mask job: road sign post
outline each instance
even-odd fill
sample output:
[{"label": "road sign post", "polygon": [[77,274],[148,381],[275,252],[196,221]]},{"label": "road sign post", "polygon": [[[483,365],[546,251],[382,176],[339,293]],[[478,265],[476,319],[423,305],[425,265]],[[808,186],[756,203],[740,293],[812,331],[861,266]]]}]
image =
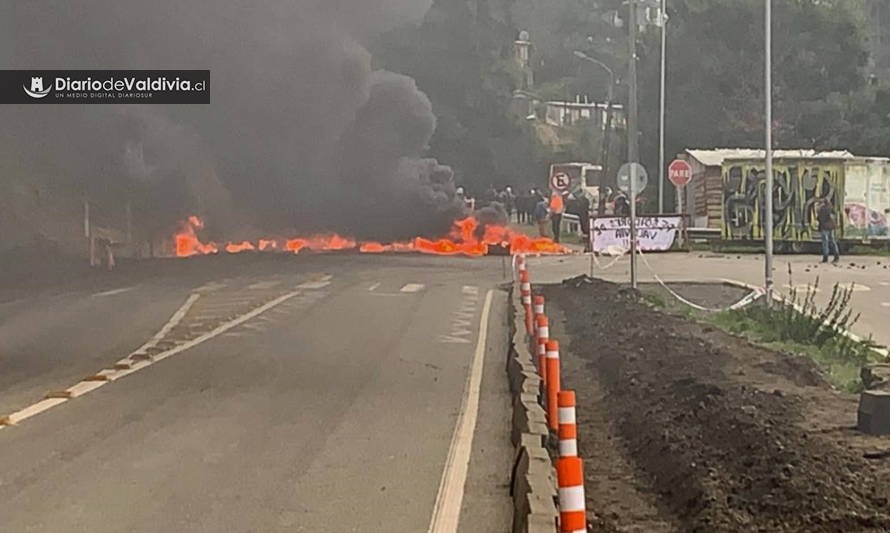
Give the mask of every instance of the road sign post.
[{"label": "road sign post", "polygon": [[631,262],[630,266],[631,282],[632,288],[637,289],[637,260],[636,201],[637,195],[643,191],[648,183],[648,175],[644,167],[638,163],[627,163],[620,168],[618,173],[617,180],[618,187],[623,191],[629,195],[630,205],[630,242]]},{"label": "road sign post", "polygon": [[676,186],[678,193],[678,209],[681,215],[683,215],[683,188],[692,180],[692,168],[688,162],[681,160],[674,160],[669,167],[669,179]]},{"label": "road sign post", "polygon": [[[684,187],[692,180],[692,170],[691,166],[688,162],[681,160],[674,160],[669,167],[669,179],[674,184],[677,189],[677,193],[678,201],[677,205],[679,213],[681,217],[681,225],[685,226],[684,205]],[[680,231],[680,236],[681,244],[683,244],[683,231]]]}]

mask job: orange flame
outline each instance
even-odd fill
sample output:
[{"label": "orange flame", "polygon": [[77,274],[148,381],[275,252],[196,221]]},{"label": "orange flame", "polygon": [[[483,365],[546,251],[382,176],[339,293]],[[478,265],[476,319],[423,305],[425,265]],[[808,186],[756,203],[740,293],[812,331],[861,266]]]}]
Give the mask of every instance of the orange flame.
[{"label": "orange flame", "polygon": [[[565,254],[571,251],[547,238],[533,238],[501,225],[488,225],[481,229],[477,219],[469,217],[455,222],[447,238],[434,240],[418,237],[411,241],[386,243],[372,241],[358,242],[354,239],[336,234],[302,237],[285,240],[261,239],[254,243],[247,241],[227,244],[221,248],[231,254],[255,250],[269,252],[281,250],[292,253],[299,253],[304,250],[320,251],[357,250],[364,253],[409,252],[439,255],[479,257],[487,254],[490,246],[501,246],[509,249],[512,254],[526,253],[537,254]],[[183,224],[180,232],[175,235],[177,257],[186,257],[218,253],[219,248],[214,242],[202,243],[195,232],[204,227],[204,222],[198,216],[191,216]]]},{"label": "orange flame", "polygon": [[392,247],[384,245],[378,242],[364,242],[360,247],[360,251],[363,253],[383,253],[392,250]]},{"label": "orange flame", "polygon": [[256,250],[256,247],[251,243],[247,241],[243,241],[242,243],[229,243],[225,248],[226,252],[233,254]]},{"label": "orange flame", "polygon": [[206,244],[202,243],[198,238],[195,231],[197,229],[202,229],[204,225],[202,220],[196,216],[190,216],[186,222],[182,224],[182,230],[175,236],[176,252],[177,257],[188,257],[196,255],[201,255],[214,254],[218,252],[216,245],[212,243]]}]

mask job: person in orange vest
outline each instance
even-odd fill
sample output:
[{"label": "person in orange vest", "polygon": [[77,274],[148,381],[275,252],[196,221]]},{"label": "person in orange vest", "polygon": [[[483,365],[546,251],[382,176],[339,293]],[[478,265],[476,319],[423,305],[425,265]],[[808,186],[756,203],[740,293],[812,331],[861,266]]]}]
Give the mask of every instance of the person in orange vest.
[{"label": "person in orange vest", "polygon": [[565,202],[561,193],[555,191],[551,194],[550,203],[550,215],[552,228],[553,238],[556,243],[560,243],[560,234],[562,217],[565,211]]}]

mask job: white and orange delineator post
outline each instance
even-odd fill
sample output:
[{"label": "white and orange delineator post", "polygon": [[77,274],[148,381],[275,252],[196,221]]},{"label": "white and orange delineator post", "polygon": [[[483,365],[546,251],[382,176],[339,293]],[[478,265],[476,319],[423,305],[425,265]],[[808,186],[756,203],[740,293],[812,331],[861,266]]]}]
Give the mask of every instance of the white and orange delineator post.
[{"label": "white and orange delineator post", "polygon": [[560,390],[560,370],[559,343],[555,340],[548,340],[546,354],[546,400],[547,416],[550,430],[554,432],[558,432],[559,423],[558,420],[558,394]]},{"label": "white and orange delineator post", "polygon": [[[549,318],[542,314],[535,317],[536,332],[534,340],[535,344],[532,345],[533,353],[538,354],[539,374],[544,385],[546,386],[547,378],[546,353],[546,345],[549,340]],[[543,352],[544,357],[540,358]]]},{"label": "white and orange delineator post", "polygon": [[522,304],[526,314],[526,321],[527,335],[531,338],[534,334],[533,325],[533,318],[532,299],[530,279],[527,269],[520,271],[520,291]]},{"label": "white and orange delineator post", "polygon": [[545,299],[543,295],[533,295],[533,311],[535,315],[543,315],[545,311],[544,312],[545,304]]},{"label": "white and orange delineator post", "polygon": [[515,257],[516,274],[517,278],[521,276],[521,272],[527,271],[527,267],[526,258],[524,254],[520,254]]},{"label": "white and orange delineator post", "polygon": [[559,532],[564,533],[586,533],[587,529],[586,510],[586,503],[584,485],[583,462],[579,457],[560,457],[557,461],[557,470],[559,514]]},{"label": "white and orange delineator post", "polygon": [[558,393],[558,449],[560,457],[578,457],[576,414],[576,400],[575,391],[563,390]]}]

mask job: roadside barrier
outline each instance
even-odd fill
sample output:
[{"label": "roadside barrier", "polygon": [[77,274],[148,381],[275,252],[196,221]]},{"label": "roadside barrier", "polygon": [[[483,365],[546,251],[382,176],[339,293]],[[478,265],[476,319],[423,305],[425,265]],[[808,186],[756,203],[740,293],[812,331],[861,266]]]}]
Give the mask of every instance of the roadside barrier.
[{"label": "roadside barrier", "polygon": [[536,338],[535,345],[538,339],[550,339],[549,320],[546,315],[542,314],[535,315],[536,331]]},{"label": "roadside barrier", "polygon": [[520,271],[520,286],[521,300],[525,311],[526,325],[526,331],[528,335],[532,335],[534,332],[533,328],[532,301],[530,278],[527,270]]},{"label": "roadside barrier", "polygon": [[613,259],[608,263],[604,265],[600,262],[596,253],[592,253],[593,260],[597,269],[601,271],[609,270],[617,264],[628,254],[626,250],[623,253],[619,253],[614,255]]},{"label": "roadside barrier", "polygon": [[513,256],[513,267],[515,271],[515,276],[517,276],[517,280],[521,276],[521,272],[527,271],[527,265],[526,258],[524,254],[518,254]]},{"label": "roadside barrier", "polygon": [[552,431],[557,432],[559,427],[558,414],[558,394],[560,390],[560,374],[559,343],[555,340],[548,340],[547,345],[546,357],[547,377],[546,385],[547,395],[547,410],[549,426]]},{"label": "roadside barrier", "polygon": [[587,529],[586,516],[586,504],[584,486],[583,461],[577,457],[562,457],[557,460],[557,470],[559,513],[559,525],[561,533],[586,533]]},{"label": "roadside barrier", "polygon": [[558,434],[558,438],[559,442],[558,447],[560,457],[578,457],[576,414],[576,399],[574,391],[563,390],[558,393],[558,419],[559,423]]},{"label": "roadside barrier", "polygon": [[[548,369],[546,363],[546,345],[550,338],[549,327],[549,320],[544,314],[536,316],[536,334],[533,340],[533,346],[535,350],[533,353],[537,353],[539,357],[539,373],[541,377],[542,383],[546,390],[548,379]],[[542,350],[540,346],[544,346],[544,358],[540,358]]]},{"label": "roadside barrier", "polygon": [[[524,323],[526,331],[524,340],[517,336],[507,366],[514,398],[513,430],[511,438],[517,447],[511,483],[511,491],[514,501],[513,533],[550,533],[556,529],[563,533],[585,533],[587,528],[583,465],[578,453],[576,411],[576,397],[574,391],[561,391],[559,342],[552,338],[543,295],[532,295],[530,276],[523,256],[517,256],[516,263],[520,294],[519,302],[526,316],[516,318],[517,330]],[[555,481],[553,477],[553,450],[547,451],[545,443],[552,442],[555,435],[558,440]]]},{"label": "roadside barrier", "polygon": [[[535,363],[538,369],[538,373],[543,387],[546,387],[546,343],[550,339],[540,338],[538,341],[536,355]],[[546,394],[546,388],[542,391]]]},{"label": "roadside barrier", "polygon": [[545,299],[543,295],[534,295],[533,298],[533,311],[535,315],[544,315]]}]

